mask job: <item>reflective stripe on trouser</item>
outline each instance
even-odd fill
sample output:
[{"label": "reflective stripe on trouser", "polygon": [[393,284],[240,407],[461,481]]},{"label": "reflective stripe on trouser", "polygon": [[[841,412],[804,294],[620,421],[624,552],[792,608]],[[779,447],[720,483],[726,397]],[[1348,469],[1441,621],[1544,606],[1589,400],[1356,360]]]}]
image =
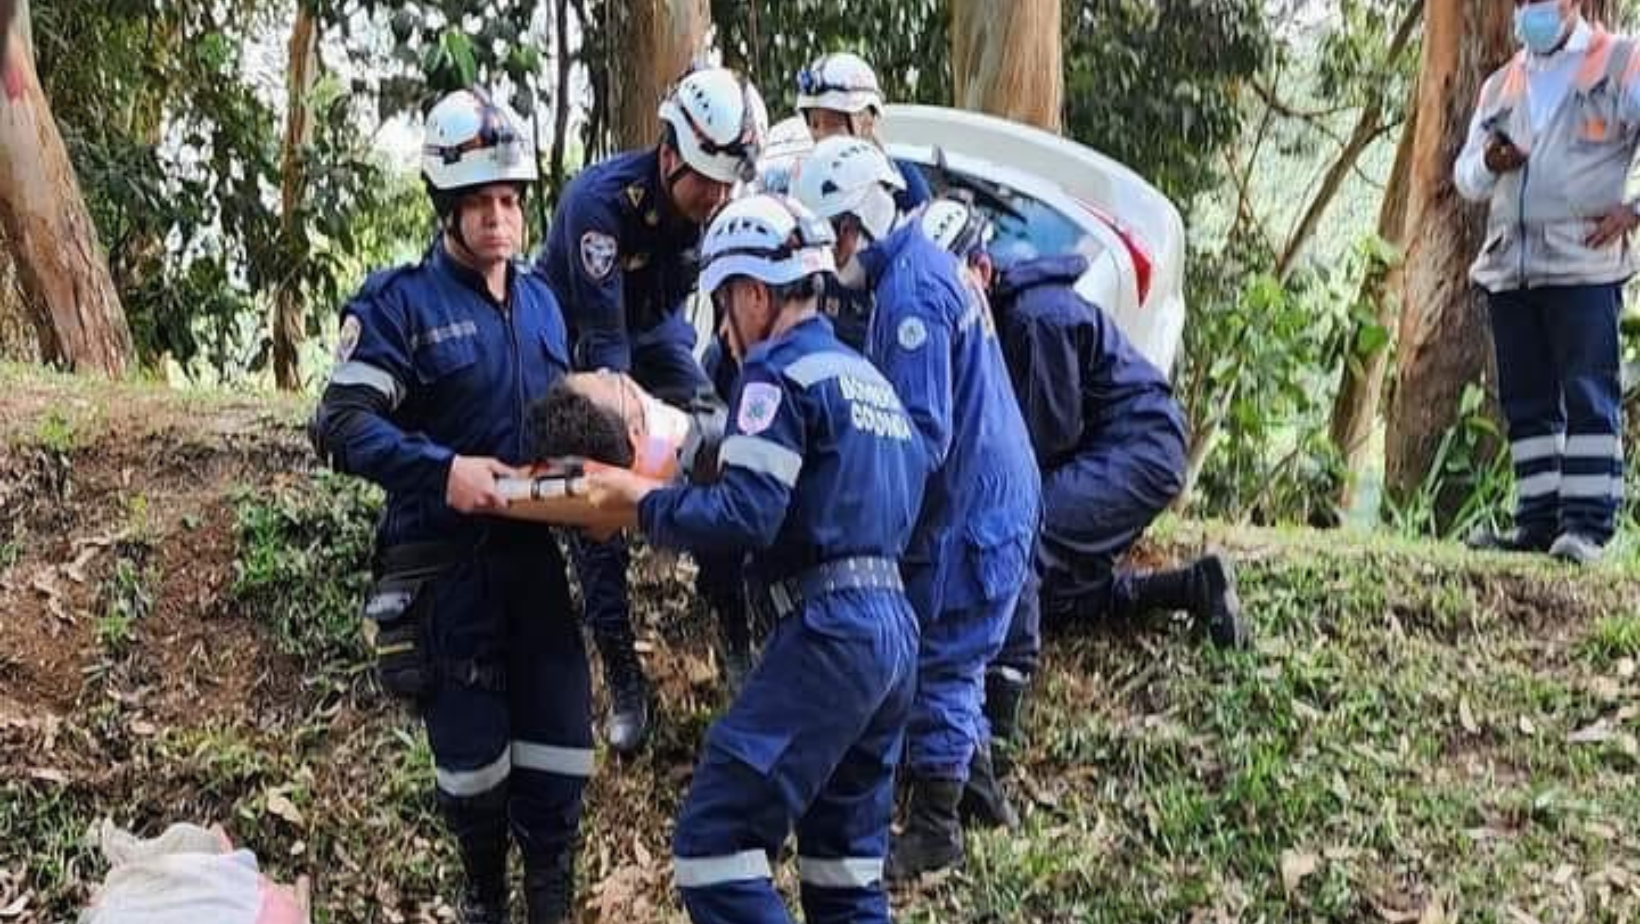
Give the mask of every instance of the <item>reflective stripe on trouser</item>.
[{"label": "reflective stripe on trouser", "polygon": [[908,729],[908,766],[917,776],[966,781],[974,750],[990,737],[982,711],[985,669],[999,653],[1017,603],[1017,593],[973,608],[946,611],[924,627],[918,657],[917,689]]},{"label": "reflective stripe on trouser", "polygon": [[478,811],[504,816],[524,852],[550,855],[573,844],[579,824],[582,791],[593,767],[589,680],[585,654],[557,547],[533,546],[503,555],[491,555],[460,565],[429,585],[431,649],[435,658],[505,664],[507,673],[505,693],[442,681],[421,707],[434,758],[437,796],[451,824],[482,824]]},{"label": "reflective stripe on trouser", "polygon": [[881,862],[886,854],[893,799],[893,773],[901,754],[905,724],[915,685],[917,622],[902,594],[875,590],[828,595],[807,602],[802,612],[777,624],[738,698],[708,732],[700,762],[677,823],[674,844],[676,878],[685,907],[696,924],[765,924],[792,920],[771,883],[769,861],[787,837],[789,819],[796,818],[802,905],[808,923],[888,922],[887,903],[880,881]]},{"label": "reflective stripe on trouser", "polygon": [[1495,293],[1489,299],[1500,401],[1508,424],[1517,493],[1516,525],[1535,537],[1546,538],[1571,530],[1602,542],[1610,537],[1622,492],[1622,470],[1618,319],[1621,306],[1620,285],[1542,287]]}]

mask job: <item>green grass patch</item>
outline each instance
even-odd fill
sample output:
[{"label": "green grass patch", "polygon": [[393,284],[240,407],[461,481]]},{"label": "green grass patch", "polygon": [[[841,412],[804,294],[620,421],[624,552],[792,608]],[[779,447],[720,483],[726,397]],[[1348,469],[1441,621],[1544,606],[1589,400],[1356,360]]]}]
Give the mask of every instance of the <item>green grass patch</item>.
[{"label": "green grass patch", "polygon": [[280,649],[301,659],[310,673],[337,676],[354,672],[370,655],[362,637],[358,609],[367,588],[375,518],[382,502],[379,490],[358,479],[320,472],[271,493],[244,491],[236,497],[237,551],[232,595],[247,612],[271,626]]}]

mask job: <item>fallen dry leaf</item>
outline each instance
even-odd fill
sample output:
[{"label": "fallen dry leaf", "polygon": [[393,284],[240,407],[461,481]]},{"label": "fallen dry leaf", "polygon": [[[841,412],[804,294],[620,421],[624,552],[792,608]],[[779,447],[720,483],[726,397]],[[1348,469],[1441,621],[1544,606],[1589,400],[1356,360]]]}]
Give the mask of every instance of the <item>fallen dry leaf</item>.
[{"label": "fallen dry leaf", "polygon": [[1600,720],[1593,724],[1570,734],[1567,738],[1568,743],[1575,744],[1601,743],[1612,738],[1614,733],[1605,720]]},{"label": "fallen dry leaf", "polygon": [[23,894],[0,910],[0,918],[11,918],[20,917],[27,909],[33,893],[29,891]]},{"label": "fallen dry leaf", "polygon": [[29,776],[34,779],[64,785],[69,782],[69,778],[63,771],[50,768],[34,768],[29,771]]},{"label": "fallen dry leaf", "polygon": [[1472,735],[1479,733],[1479,727],[1476,722],[1467,699],[1460,698],[1458,707],[1460,724],[1465,732]]},{"label": "fallen dry leaf", "polygon": [[1569,864],[1561,864],[1554,872],[1551,877],[1552,880],[1556,885],[1563,886],[1575,876],[1575,869]]},{"label": "fallen dry leaf", "polygon": [[304,817],[294,804],[283,794],[278,792],[270,792],[267,797],[266,804],[266,811],[271,814],[299,827],[305,825]]},{"label": "fallen dry leaf", "polygon": [[1522,734],[1533,737],[1536,733],[1536,727],[1529,717],[1523,715],[1519,717],[1518,726]]},{"label": "fallen dry leaf", "polygon": [[1282,852],[1280,863],[1282,879],[1285,893],[1290,899],[1304,878],[1314,873],[1319,868],[1320,858],[1313,853],[1288,850]]},{"label": "fallen dry leaf", "polygon": [[1617,662],[1615,670],[1616,676],[1622,679],[1628,679],[1635,675],[1637,668],[1637,663],[1634,658],[1624,657]]}]

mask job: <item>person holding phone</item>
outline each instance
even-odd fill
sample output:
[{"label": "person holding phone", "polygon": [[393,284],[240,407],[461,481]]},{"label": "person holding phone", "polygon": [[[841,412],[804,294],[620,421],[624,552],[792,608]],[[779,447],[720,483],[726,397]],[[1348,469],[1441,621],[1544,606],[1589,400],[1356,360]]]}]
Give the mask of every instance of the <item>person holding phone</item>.
[{"label": "person holding phone", "polygon": [[1623,490],[1618,322],[1622,286],[1637,266],[1628,237],[1640,222],[1640,203],[1624,198],[1625,183],[1640,136],[1640,52],[1631,38],[1611,34],[1582,16],[1579,0],[1516,0],[1515,33],[1523,48],[1483,84],[1465,146],[1454,167],[1455,186],[1465,199],[1490,205],[1485,240],[1469,274],[1488,294],[1500,402],[1506,417],[1518,496],[1512,529],[1480,528],[1467,539],[1471,547],[1548,554],[1580,565],[1596,561],[1612,535]]}]

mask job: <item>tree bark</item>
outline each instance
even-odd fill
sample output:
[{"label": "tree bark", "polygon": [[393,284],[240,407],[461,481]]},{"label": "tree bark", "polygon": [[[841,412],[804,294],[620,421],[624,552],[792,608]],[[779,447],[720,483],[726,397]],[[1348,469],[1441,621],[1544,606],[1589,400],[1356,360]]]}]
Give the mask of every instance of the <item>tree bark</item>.
[{"label": "tree bark", "polygon": [[612,90],[613,128],[618,149],[630,149],[652,145],[660,132],[656,109],[668,87],[679,78],[703,48],[710,16],[706,0],[629,0],[617,16],[618,38],[612,47],[622,49],[625,61],[620,62]]},{"label": "tree bark", "polygon": [[[1347,177],[1369,146],[1385,131],[1384,116],[1385,100],[1383,86],[1380,82],[1372,87],[1350,134],[1323,178],[1320,188],[1307,207],[1282,249],[1277,261],[1275,272],[1278,278],[1286,278],[1297,258],[1313,236],[1323,216]],[[1412,39],[1422,15],[1423,4],[1419,2],[1410,6],[1404,15],[1385,54],[1385,67],[1392,69],[1397,65]]]},{"label": "tree bark", "polygon": [[[1357,343],[1363,326],[1357,323],[1351,332],[1348,351],[1330,420],[1330,438],[1342,456],[1346,475],[1334,500],[1337,507],[1346,510],[1354,505],[1361,473],[1367,461],[1369,443],[1378,414],[1384,376],[1388,366],[1391,346],[1387,343],[1364,356],[1357,355],[1352,346]],[[1417,110],[1413,108],[1403,129],[1378,216],[1377,232],[1380,238],[1397,249],[1404,246],[1413,149],[1417,126]],[[1370,306],[1374,322],[1387,330],[1394,330],[1396,304],[1391,294],[1399,291],[1403,281],[1400,262],[1371,271],[1362,282],[1356,304]]]},{"label": "tree bark", "polygon": [[132,363],[133,346],[127,322],[65,146],[39,82],[22,31],[29,18],[27,0],[19,0],[12,28],[3,35],[6,48],[0,115],[0,215],[44,359],[80,371],[122,376]]},{"label": "tree bark", "polygon": [[[1468,384],[1490,376],[1491,355],[1489,325],[1482,295],[1468,280],[1467,267],[1478,250],[1483,237],[1484,209],[1461,201],[1452,183],[1452,167],[1463,143],[1479,89],[1486,76],[1505,61],[1511,50],[1509,8],[1492,0],[1451,0],[1428,6],[1414,140],[1402,311],[1399,329],[1399,371],[1386,434],[1386,493],[1391,500],[1405,504],[1430,469],[1444,433],[1455,424],[1460,397]],[[1467,486],[1447,485],[1436,503],[1437,522],[1444,526]]]},{"label": "tree bark", "polygon": [[1061,0],[951,0],[951,59],[954,105],[959,108],[984,112],[1055,132],[1062,130],[1063,72],[1061,50]]},{"label": "tree bark", "polygon": [[[286,122],[282,153],[281,226],[287,251],[296,252],[293,242],[300,230],[298,223],[304,188],[303,151],[311,142],[312,122],[309,100],[318,79],[320,67],[318,52],[319,31],[313,10],[304,2],[298,2],[288,49]],[[302,387],[298,347],[304,339],[306,319],[305,306],[299,278],[295,273],[288,273],[275,292],[272,331],[273,364],[277,388],[294,392]]]}]

